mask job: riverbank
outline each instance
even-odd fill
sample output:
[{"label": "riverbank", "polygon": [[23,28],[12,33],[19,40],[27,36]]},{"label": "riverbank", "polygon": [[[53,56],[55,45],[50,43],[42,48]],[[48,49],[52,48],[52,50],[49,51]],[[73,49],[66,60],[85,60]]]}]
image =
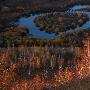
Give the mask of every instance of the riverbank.
[{"label": "riverbank", "polygon": [[86,38],[90,36],[90,28],[86,28],[88,29],[78,30],[77,30],[70,32],[66,32],[68,33],[64,32],[62,33],[54,39],[52,41],[53,44],[58,45],[64,47],[62,46],[66,47],[70,46],[77,47],[83,47],[83,42],[84,38]]},{"label": "riverbank", "polygon": [[16,47],[20,45],[31,46],[35,46],[33,45],[44,47],[42,46],[49,45],[47,46],[52,46],[57,47],[55,46],[64,47],[71,47],[69,46],[78,47],[83,47],[83,42],[84,38],[88,37],[89,35],[90,37],[90,28],[78,30],[78,29],[74,31],[70,32],[72,31],[68,32],[64,32],[59,35],[55,38],[50,40],[46,39],[36,38],[30,35],[27,34],[29,34],[29,30],[28,29],[23,27],[24,28],[10,28],[12,29],[8,28],[5,32],[0,33],[0,47],[5,47],[12,46],[14,43],[15,47]]}]

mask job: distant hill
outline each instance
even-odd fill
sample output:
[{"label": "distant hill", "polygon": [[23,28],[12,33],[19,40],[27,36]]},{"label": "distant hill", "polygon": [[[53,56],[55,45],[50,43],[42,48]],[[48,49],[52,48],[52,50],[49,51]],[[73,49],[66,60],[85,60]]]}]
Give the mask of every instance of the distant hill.
[{"label": "distant hill", "polygon": [[7,5],[13,6],[20,5],[26,6],[31,5],[32,6],[33,4],[33,6],[37,5],[39,7],[43,6],[42,7],[52,6],[50,7],[54,6],[53,7],[57,6],[61,6],[62,7],[68,4],[74,3],[78,1],[81,1],[79,0],[1,0],[0,3],[4,3],[2,4]]}]

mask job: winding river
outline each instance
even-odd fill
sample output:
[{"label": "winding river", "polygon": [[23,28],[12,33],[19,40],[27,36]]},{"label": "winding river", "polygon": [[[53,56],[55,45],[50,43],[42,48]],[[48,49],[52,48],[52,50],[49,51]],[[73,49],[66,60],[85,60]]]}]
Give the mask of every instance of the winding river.
[{"label": "winding river", "polygon": [[[52,33],[50,34],[43,31],[40,31],[39,27],[36,26],[34,22],[35,18],[39,15],[35,14],[37,15],[32,15],[28,17],[23,17],[19,18],[18,23],[17,21],[18,27],[27,27],[29,30],[29,34],[30,34],[34,37],[46,39],[50,39],[48,40],[55,38],[56,37],[56,33]],[[90,8],[90,5],[76,5],[74,6],[67,11],[68,13],[68,11],[72,13],[79,12],[80,12],[82,11],[78,11],[78,9],[89,8]],[[83,29],[90,28],[90,20],[88,21],[83,25],[80,27],[78,25],[76,29],[75,27],[75,30],[69,29],[71,30],[66,31],[68,32],[72,32],[71,31],[79,30]],[[90,12],[82,12],[83,13],[87,14],[89,17],[90,19]],[[40,13],[40,15],[41,15],[41,14]]]}]

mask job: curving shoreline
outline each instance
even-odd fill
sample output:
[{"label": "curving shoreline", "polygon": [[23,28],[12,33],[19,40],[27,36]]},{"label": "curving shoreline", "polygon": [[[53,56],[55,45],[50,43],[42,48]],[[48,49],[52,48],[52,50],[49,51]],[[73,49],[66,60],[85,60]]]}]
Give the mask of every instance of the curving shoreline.
[{"label": "curving shoreline", "polygon": [[[56,37],[56,33],[57,35],[59,34],[52,31],[52,29],[48,35],[49,30],[46,31],[48,32],[42,32],[46,30],[43,30],[45,27],[43,29],[36,26],[35,23],[35,19],[36,17],[40,17],[49,16],[51,14],[51,17],[54,18],[52,16],[55,14],[60,13],[60,12],[52,12],[50,13],[36,14],[35,15],[31,14],[33,15],[29,17],[21,17],[19,20],[21,21],[18,21],[19,25],[19,26],[23,26],[24,25],[28,27],[29,27],[30,31],[30,33],[34,36],[32,37],[43,38],[44,37],[46,39],[50,39],[48,40],[55,38]],[[74,30],[79,28],[82,29],[89,28],[89,21],[90,23],[88,16],[86,16],[90,14],[84,13],[86,15],[85,18],[86,18],[82,24],[81,23],[80,27],[77,27],[74,22],[73,25],[68,26],[67,28],[68,28],[71,30],[69,31],[73,30],[74,32]],[[66,12],[61,12],[62,13],[64,14],[64,13],[68,14],[70,14],[70,13],[74,15],[73,13],[77,13],[77,11],[74,11],[78,9],[76,8],[80,8],[87,7],[87,5],[82,5],[84,6],[80,5],[77,5],[75,6],[71,8],[69,8],[71,9]],[[27,25],[24,23],[23,22],[29,23]],[[70,27],[74,28],[74,29],[70,29],[71,28]],[[56,24],[57,20],[56,19],[56,22],[54,21]],[[36,33],[40,33],[41,34],[36,34]],[[82,21],[84,20],[80,20],[80,22]],[[82,14],[81,11],[80,13]],[[51,27],[53,26],[52,24]],[[64,30],[65,31],[68,29]],[[67,15],[69,16],[71,15]],[[67,17],[66,15],[65,17]],[[88,28],[87,26],[88,24]],[[80,6],[82,7],[79,7]],[[42,25],[43,27],[43,24]]]}]

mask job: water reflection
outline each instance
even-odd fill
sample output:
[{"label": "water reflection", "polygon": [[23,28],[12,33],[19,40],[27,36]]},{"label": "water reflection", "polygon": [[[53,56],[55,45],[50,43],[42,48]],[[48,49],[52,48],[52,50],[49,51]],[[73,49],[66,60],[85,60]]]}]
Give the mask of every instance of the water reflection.
[{"label": "water reflection", "polygon": [[45,32],[39,31],[41,30],[37,27],[36,26],[34,22],[35,18],[37,15],[33,16],[31,16],[27,18],[23,17],[24,18],[20,18],[19,23],[18,21],[19,27],[24,27],[24,26],[28,28],[29,28],[29,30],[30,34],[31,34],[35,37],[49,39],[53,39],[55,37],[55,33],[49,34]]}]

